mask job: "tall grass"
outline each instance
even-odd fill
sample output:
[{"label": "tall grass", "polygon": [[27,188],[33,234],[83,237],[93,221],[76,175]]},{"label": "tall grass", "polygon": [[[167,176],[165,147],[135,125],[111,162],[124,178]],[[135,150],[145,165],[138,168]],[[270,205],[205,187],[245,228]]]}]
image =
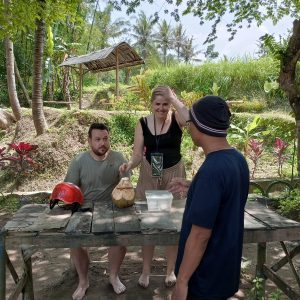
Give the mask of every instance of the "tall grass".
[{"label": "tall grass", "polygon": [[178,92],[186,91],[188,92],[192,91],[201,92],[205,94],[210,94],[214,82],[220,87],[219,95],[228,99],[240,99],[245,98],[250,99],[260,98],[265,99],[268,97],[264,91],[264,81],[272,79],[277,79],[279,72],[279,64],[271,58],[267,57],[258,60],[250,59],[237,59],[232,61],[224,60],[216,63],[208,62],[198,66],[181,64],[176,66],[155,68],[147,70],[145,74],[146,80],[151,88],[159,84],[165,84],[170,86]]}]

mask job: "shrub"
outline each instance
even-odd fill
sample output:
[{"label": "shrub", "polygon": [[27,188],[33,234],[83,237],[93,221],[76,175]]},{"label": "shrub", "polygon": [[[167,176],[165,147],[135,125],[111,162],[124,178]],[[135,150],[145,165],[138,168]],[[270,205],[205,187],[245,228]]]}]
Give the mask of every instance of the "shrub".
[{"label": "shrub", "polygon": [[187,107],[191,107],[194,102],[203,97],[203,93],[201,92],[190,92],[182,91],[180,97],[181,95],[182,100]]},{"label": "shrub", "polygon": [[286,217],[294,220],[299,222],[300,220],[300,194],[299,189],[295,189],[291,191],[289,196],[287,198],[280,200],[280,204],[279,206],[281,214]]},{"label": "shrub", "polygon": [[261,112],[265,110],[267,106],[265,102],[256,100],[251,101],[247,100],[244,98],[242,103],[234,103],[230,104],[231,111],[236,112],[250,112],[252,113],[257,112]]},{"label": "shrub", "polygon": [[264,90],[264,82],[272,77],[277,76],[279,69],[278,63],[269,57],[257,60],[251,59],[237,59],[232,61],[224,60],[216,63],[212,62],[207,62],[198,66],[180,64],[175,66],[147,70],[145,74],[147,82],[151,88],[159,84],[165,84],[175,89],[178,94],[183,91],[192,92],[202,92],[205,94],[211,94],[211,89],[214,83],[220,88],[219,95],[227,99],[229,98],[240,99],[246,95],[250,98],[254,99],[256,97],[268,100],[268,96]]},{"label": "shrub", "polygon": [[136,124],[138,120],[138,117],[134,115],[126,114],[121,114],[117,115],[113,115],[109,121],[109,125],[111,129],[111,143],[114,147],[118,147],[119,144],[124,145],[133,145],[134,139],[134,133]]},{"label": "shrub", "polygon": [[[295,121],[292,117],[288,117],[279,113],[269,112],[271,113],[265,113],[259,114],[260,118],[259,126],[255,130],[254,132],[268,132],[268,134],[263,136],[264,144],[268,147],[272,147],[276,137],[279,137],[287,142],[287,143],[292,144],[295,136]],[[233,113],[231,118],[231,122],[235,127],[244,128],[250,123],[257,115],[249,113]],[[235,129],[229,129],[229,139],[233,141],[235,140],[231,138],[232,133],[234,133]],[[262,136],[256,136],[256,138],[262,138]]]}]

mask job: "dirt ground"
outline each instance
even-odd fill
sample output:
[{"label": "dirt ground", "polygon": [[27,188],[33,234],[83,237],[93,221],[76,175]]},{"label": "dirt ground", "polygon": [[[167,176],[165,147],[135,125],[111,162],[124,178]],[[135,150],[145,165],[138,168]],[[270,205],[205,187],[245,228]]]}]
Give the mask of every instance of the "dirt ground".
[{"label": "dirt ground", "polygon": [[[141,271],[142,260],[140,247],[128,247],[126,256],[122,265],[120,276],[121,280],[127,286],[127,291],[121,295],[115,295],[112,288],[108,282],[108,271],[107,248],[89,248],[91,262],[89,270],[90,286],[84,299],[91,300],[108,300],[112,299],[121,300],[169,300],[173,289],[164,287],[164,276],[166,268],[166,260],[164,254],[164,247],[156,247],[149,287],[145,290],[137,285],[138,278]],[[47,249],[42,251],[38,251],[32,256],[32,260],[35,300],[70,299],[77,285],[77,276],[75,271],[70,262],[70,258],[69,249]],[[248,299],[255,299],[248,294],[253,286],[251,283],[255,275],[256,253],[256,244],[244,244],[240,288],[237,294],[229,300]],[[284,255],[279,243],[273,243],[268,245],[268,260],[271,262],[278,259]],[[22,268],[19,251],[9,250],[8,254],[20,277]],[[286,265],[279,273],[291,286],[297,289],[296,282],[289,268]],[[268,279],[267,286],[268,299],[273,300],[278,299],[283,300],[288,298],[282,294],[278,297],[274,299],[274,294],[278,294],[278,290]],[[7,284],[7,299],[14,286],[14,282],[7,268],[6,272]],[[4,214],[0,212],[0,228],[4,225],[11,215]],[[300,267],[300,257],[296,257],[293,262],[298,270]],[[21,296],[17,299],[21,300]]]}]

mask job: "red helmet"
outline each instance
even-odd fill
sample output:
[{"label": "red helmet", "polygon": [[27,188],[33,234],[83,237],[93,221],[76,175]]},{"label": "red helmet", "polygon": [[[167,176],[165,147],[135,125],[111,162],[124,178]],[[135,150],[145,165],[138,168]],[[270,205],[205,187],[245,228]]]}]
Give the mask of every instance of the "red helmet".
[{"label": "red helmet", "polygon": [[77,208],[81,205],[83,204],[83,195],[79,187],[72,183],[67,182],[64,182],[57,184],[54,188],[50,197],[50,209],[51,209],[60,201],[64,202],[64,204],[70,205],[74,204]]}]

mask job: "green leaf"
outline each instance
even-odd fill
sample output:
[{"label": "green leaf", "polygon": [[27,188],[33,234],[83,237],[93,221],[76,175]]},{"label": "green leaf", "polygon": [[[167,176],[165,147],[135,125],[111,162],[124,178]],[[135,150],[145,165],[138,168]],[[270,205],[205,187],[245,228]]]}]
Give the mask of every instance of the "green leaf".
[{"label": "green leaf", "polygon": [[259,124],[261,120],[262,119],[258,116],[256,116],[253,120],[247,127],[247,129],[246,129],[248,133],[255,129]]},{"label": "green leaf", "polygon": [[272,88],[272,84],[270,82],[266,81],[264,84],[264,91],[267,93],[271,92]]}]

